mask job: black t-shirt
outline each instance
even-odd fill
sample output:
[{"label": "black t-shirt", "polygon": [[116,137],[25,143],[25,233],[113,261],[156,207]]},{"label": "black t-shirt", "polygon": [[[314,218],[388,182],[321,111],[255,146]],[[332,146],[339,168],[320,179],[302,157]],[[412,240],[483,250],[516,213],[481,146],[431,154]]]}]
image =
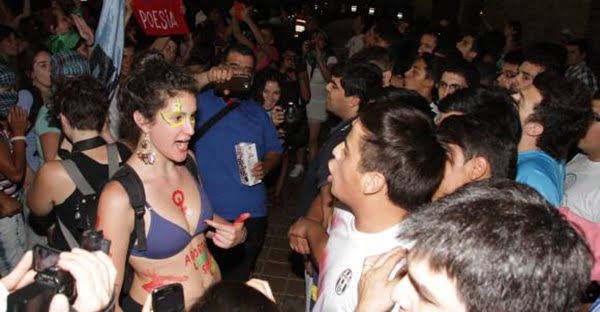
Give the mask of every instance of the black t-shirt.
[{"label": "black t-shirt", "polygon": [[312,202],[319,193],[321,187],[327,184],[327,179],[330,174],[329,170],[328,163],[333,157],[333,149],[339,144],[343,142],[352,128],[352,122],[357,118],[355,117],[351,119],[340,123],[332,129],[327,139],[324,143],[316,157],[308,166],[302,186],[298,204],[298,216],[305,216]]},{"label": "black t-shirt", "polygon": [[[55,215],[61,219],[61,220],[73,235],[78,242],[82,239],[83,230],[82,226],[88,222],[91,227],[95,226],[96,215],[97,211],[97,201],[89,206],[84,206],[92,208],[88,211],[84,211],[81,201],[83,194],[76,188],[74,192],[65,199],[63,203],[55,206],[53,210]],[[72,153],[69,159],[73,160],[87,181],[97,194],[94,195],[98,198],[103,187],[109,181],[108,172],[108,164],[101,164],[97,162],[83,153]],[[57,224],[53,236],[53,247],[62,250],[71,250]],[[116,143],[121,159],[120,165],[128,159],[131,153],[127,147],[121,143]],[[77,205],[79,205],[80,219],[76,220]],[[86,222],[82,221],[86,216],[88,221]]]}]

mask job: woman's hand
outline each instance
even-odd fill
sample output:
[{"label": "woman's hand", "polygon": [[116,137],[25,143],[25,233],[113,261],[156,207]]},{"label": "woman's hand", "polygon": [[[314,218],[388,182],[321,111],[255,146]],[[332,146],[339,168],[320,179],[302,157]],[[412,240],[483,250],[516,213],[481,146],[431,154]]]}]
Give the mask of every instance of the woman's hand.
[{"label": "woman's hand", "polygon": [[275,106],[272,111],[271,114],[271,118],[274,125],[277,126],[281,125],[285,120],[285,117],[283,108],[280,106]]},{"label": "woman's hand", "polygon": [[37,272],[33,271],[31,268],[32,264],[33,256],[31,251],[27,251],[12,271],[7,275],[0,280],[0,281],[9,292],[15,291],[32,283]]},{"label": "woman's hand", "polygon": [[10,108],[7,118],[8,123],[12,131],[13,136],[24,136],[28,127],[27,112],[21,108],[15,105]]},{"label": "woman's hand", "polygon": [[231,223],[217,216],[213,217],[213,220],[206,220],[205,222],[210,226],[214,228],[214,231],[209,231],[206,236],[211,239],[212,239],[215,245],[221,248],[227,249],[242,243],[246,240],[248,232],[244,226],[244,222],[250,217],[250,213],[243,213],[232,223]]},{"label": "woman's hand", "polygon": [[94,44],[95,38],[94,32],[91,29],[87,24],[83,18],[74,14],[71,15],[71,16],[75,26],[79,34],[85,41],[87,46],[91,46]]}]

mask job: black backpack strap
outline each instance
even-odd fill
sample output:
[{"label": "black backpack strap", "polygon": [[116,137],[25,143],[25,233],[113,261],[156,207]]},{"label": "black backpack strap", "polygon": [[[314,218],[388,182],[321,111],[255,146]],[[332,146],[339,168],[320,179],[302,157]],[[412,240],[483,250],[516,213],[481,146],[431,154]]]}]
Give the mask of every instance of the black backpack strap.
[{"label": "black backpack strap", "polygon": [[208,120],[195,132],[194,139],[197,140],[201,138],[208,130],[224,117],[230,112],[241,104],[239,101],[227,101],[226,106],[219,111]]},{"label": "black backpack strap", "polygon": [[116,143],[107,144],[108,169],[109,171],[109,179],[118,171],[119,167],[119,152]]},{"label": "black backpack strap", "polygon": [[[87,196],[96,194],[95,190],[91,186],[87,180],[83,175],[73,160],[69,159],[63,159],[59,161],[71,179],[74,183],[77,189],[81,192],[83,196]],[[79,248],[79,244],[73,235],[68,229],[57,214],[56,217],[60,230],[62,234],[70,248]]]},{"label": "black backpack strap", "polygon": [[127,164],[123,164],[120,170],[117,171],[113,177],[113,180],[117,181],[122,184],[123,187],[127,193],[131,205],[135,212],[134,234],[137,241],[136,249],[140,251],[145,251],[147,248],[145,230],[145,223],[144,219],[146,198],[143,183],[135,171]]},{"label": "black backpack strap", "polygon": [[92,187],[83,175],[73,160],[69,159],[61,159],[60,162],[75,185],[80,192],[85,196],[92,195],[96,193]]}]

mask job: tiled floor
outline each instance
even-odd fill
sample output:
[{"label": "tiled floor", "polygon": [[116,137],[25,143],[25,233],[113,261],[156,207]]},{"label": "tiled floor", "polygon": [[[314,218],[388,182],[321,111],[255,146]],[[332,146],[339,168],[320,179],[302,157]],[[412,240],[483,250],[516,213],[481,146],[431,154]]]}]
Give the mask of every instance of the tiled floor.
[{"label": "tiled floor", "polygon": [[[287,312],[304,311],[305,301],[304,280],[301,276],[302,269],[300,261],[292,261],[292,254],[287,237],[288,229],[295,219],[296,213],[294,204],[296,196],[296,190],[301,179],[289,179],[287,184],[283,191],[283,196],[282,204],[276,206],[271,204],[269,208],[269,225],[266,240],[255,269],[254,276],[269,281],[270,285],[281,310]],[[300,265],[293,265],[292,263],[300,262]]]}]

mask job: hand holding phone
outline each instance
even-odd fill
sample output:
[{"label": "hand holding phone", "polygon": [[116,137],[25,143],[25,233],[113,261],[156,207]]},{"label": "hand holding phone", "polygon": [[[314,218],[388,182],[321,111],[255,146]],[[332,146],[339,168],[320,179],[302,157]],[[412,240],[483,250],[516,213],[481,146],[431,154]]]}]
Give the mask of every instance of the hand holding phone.
[{"label": "hand holding phone", "polygon": [[155,288],[152,292],[152,310],[158,312],[179,312],[184,311],[185,305],[183,289],[182,285],[179,283],[174,283]]},{"label": "hand holding phone", "polygon": [[242,97],[248,94],[250,90],[252,82],[250,77],[246,75],[233,75],[230,79],[220,83],[215,83],[215,91],[217,95],[223,96],[227,96],[231,97],[236,98]]}]

